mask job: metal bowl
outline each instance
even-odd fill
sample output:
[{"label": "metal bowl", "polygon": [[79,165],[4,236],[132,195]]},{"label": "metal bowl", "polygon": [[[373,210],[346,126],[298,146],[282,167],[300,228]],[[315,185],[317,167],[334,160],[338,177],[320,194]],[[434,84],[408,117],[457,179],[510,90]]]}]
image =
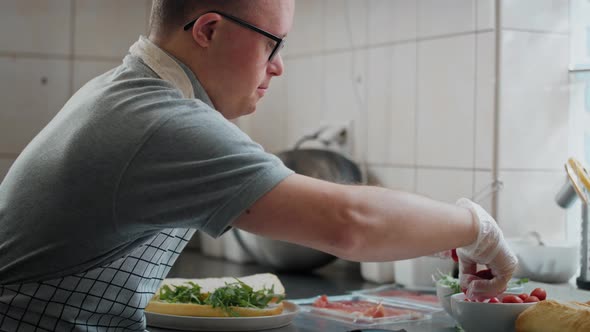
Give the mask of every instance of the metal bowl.
[{"label": "metal bowl", "polygon": [[[234,228],[233,233],[245,252],[252,256],[257,263],[280,271],[306,271],[321,267],[333,261],[337,257],[320,251],[295,244],[270,239]],[[338,153],[327,150],[313,149],[298,149],[280,152],[276,155],[283,161],[285,165],[296,173],[332,182],[346,184],[357,184],[362,183],[362,176],[359,168],[355,163]]]}]

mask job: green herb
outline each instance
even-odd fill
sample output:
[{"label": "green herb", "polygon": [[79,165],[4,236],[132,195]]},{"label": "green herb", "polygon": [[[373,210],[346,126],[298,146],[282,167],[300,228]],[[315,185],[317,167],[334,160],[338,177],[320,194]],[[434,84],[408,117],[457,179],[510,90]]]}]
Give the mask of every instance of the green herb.
[{"label": "green herb", "polygon": [[188,286],[180,285],[171,287],[167,285],[162,286],[160,290],[159,299],[169,303],[186,303],[206,305],[210,305],[215,308],[218,307],[222,309],[232,316],[238,316],[238,314],[230,308],[235,306],[261,309],[267,307],[271,300],[276,299],[278,303],[285,299],[283,295],[274,294],[274,286],[269,289],[264,288],[257,291],[238,279],[236,279],[236,282],[226,283],[225,286],[217,288],[213,293],[201,293],[201,287],[193,282],[188,282]]},{"label": "green herb", "polygon": [[228,283],[223,287],[218,288],[209,296],[208,301],[213,307],[220,307],[234,317],[238,315],[229,307],[235,306],[251,308],[265,308],[273,298],[278,298],[277,303],[281,301],[284,297],[281,295],[274,294],[274,286],[270,289],[264,289],[255,291],[249,286],[236,278],[237,281],[233,283]]},{"label": "green herb", "polygon": [[522,278],[514,282],[511,281],[509,284],[509,286],[512,284],[516,285],[520,285],[519,286],[529,282],[529,279],[527,278]]},{"label": "green herb", "polygon": [[[459,280],[455,278],[448,274],[444,274],[439,271],[439,279],[435,281],[445,286],[450,287],[453,293],[447,296],[462,292]],[[522,278],[515,281],[510,281],[507,286],[508,289],[513,287],[520,286],[530,281],[528,278]]]},{"label": "green herb", "polygon": [[451,275],[443,274],[438,281],[440,284],[445,286],[450,287],[453,292],[453,293],[448,296],[458,293],[461,293],[461,289],[460,284],[458,279],[452,277]]},{"label": "green herb", "polygon": [[160,290],[159,299],[166,302],[171,303],[184,303],[201,304],[205,304],[206,294],[201,294],[201,287],[193,282],[187,282],[188,286],[179,285],[174,287],[174,289],[167,285],[162,286]]}]

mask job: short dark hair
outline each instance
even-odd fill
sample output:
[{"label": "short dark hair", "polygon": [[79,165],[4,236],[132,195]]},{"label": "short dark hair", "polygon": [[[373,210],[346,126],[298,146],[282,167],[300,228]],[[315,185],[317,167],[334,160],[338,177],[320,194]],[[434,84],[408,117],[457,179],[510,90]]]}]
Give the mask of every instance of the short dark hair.
[{"label": "short dark hair", "polygon": [[150,18],[150,27],[149,31],[150,35],[154,34],[169,33],[182,29],[186,23],[195,18],[200,14],[204,13],[211,10],[217,10],[239,16],[242,12],[247,11],[254,1],[250,0],[153,0]]}]

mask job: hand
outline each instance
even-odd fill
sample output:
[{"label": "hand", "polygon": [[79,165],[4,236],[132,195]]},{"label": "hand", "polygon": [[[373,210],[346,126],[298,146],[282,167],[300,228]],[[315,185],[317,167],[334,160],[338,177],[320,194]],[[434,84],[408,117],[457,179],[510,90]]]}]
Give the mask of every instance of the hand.
[{"label": "hand", "polygon": [[[466,290],[466,296],[471,299],[482,300],[488,298],[494,297],[505,291],[508,283],[517,265],[517,258],[506,243],[502,232],[493,218],[479,205],[467,199],[463,198],[458,201],[456,205],[469,209],[478,225],[479,229],[476,241],[468,246],[457,249],[460,265],[460,282],[462,289]],[[489,280],[482,279],[476,276],[477,268],[477,264],[486,265],[491,271],[493,278]]]}]

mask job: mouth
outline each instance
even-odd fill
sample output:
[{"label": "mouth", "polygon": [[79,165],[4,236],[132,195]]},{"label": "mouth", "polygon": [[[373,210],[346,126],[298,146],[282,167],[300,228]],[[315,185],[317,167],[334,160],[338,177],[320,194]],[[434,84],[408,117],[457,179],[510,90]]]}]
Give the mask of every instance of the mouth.
[{"label": "mouth", "polygon": [[260,97],[263,97],[265,95],[268,88],[267,86],[261,86],[257,88],[257,92]]}]

